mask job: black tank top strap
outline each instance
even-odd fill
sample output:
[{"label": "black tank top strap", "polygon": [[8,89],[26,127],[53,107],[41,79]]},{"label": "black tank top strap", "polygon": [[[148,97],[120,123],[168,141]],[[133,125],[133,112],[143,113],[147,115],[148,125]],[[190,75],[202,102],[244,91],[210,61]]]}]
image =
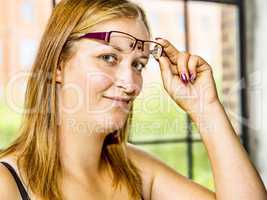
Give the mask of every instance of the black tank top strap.
[{"label": "black tank top strap", "polygon": [[29,196],[19,177],[16,172],[14,168],[9,164],[5,162],[1,162],[10,172],[15,180],[17,185],[22,198],[22,200],[30,200]]}]

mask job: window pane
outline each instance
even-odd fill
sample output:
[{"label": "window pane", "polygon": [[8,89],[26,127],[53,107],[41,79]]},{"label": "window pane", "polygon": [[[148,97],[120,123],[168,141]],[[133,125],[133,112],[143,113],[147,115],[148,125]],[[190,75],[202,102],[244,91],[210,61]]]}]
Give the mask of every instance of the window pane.
[{"label": "window pane", "polygon": [[240,102],[240,88],[239,71],[238,30],[238,8],[234,5],[230,5],[206,2],[199,2],[189,2],[188,7],[189,19],[188,23],[189,29],[189,41],[190,53],[202,56],[212,67],[214,76],[219,96],[237,133],[241,135]]},{"label": "window pane", "polygon": [[166,163],[166,164],[185,176],[187,175],[187,170],[186,151],[186,144],[182,143],[178,143],[180,144],[170,144],[150,145],[140,145],[143,149],[151,153],[158,158]]},{"label": "window pane", "polygon": [[204,186],[210,188],[208,189],[214,190],[214,185],[210,163],[208,157],[207,152],[205,148],[202,143],[194,143],[193,148],[194,160],[193,171],[194,177],[194,181]]}]

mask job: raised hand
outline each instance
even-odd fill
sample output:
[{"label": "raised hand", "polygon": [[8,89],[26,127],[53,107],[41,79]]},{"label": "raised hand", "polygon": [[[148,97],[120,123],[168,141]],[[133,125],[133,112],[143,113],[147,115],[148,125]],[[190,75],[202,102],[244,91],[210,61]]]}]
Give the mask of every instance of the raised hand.
[{"label": "raised hand", "polygon": [[181,52],[176,49],[168,40],[160,38],[155,40],[159,43],[164,47],[164,54],[160,57],[158,61],[160,65],[161,73],[162,78],[164,87],[170,96],[182,109],[190,114],[194,113],[199,114],[203,111],[204,108],[214,102],[219,101],[216,88],[215,82],[212,73],[212,69],[206,61],[199,56],[193,55],[187,52]]}]

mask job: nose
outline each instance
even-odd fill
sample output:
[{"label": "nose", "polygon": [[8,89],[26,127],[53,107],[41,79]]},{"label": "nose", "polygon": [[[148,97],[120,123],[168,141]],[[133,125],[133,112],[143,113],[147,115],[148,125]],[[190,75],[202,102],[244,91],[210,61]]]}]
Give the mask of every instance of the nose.
[{"label": "nose", "polygon": [[115,82],[116,87],[120,88],[128,95],[136,95],[139,86],[138,85],[138,79],[139,78],[135,77],[133,70],[129,67],[123,66],[122,65],[118,71],[117,70],[116,77],[116,84]]}]

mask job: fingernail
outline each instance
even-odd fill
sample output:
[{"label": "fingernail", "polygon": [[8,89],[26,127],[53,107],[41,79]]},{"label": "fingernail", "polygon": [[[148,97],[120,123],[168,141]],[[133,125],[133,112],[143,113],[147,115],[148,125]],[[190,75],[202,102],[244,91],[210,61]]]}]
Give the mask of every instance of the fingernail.
[{"label": "fingernail", "polygon": [[189,82],[188,81],[186,76],[183,72],[181,75],[182,82],[183,81],[185,83]]},{"label": "fingernail", "polygon": [[193,82],[195,78],[194,74],[190,74],[190,81]]}]

